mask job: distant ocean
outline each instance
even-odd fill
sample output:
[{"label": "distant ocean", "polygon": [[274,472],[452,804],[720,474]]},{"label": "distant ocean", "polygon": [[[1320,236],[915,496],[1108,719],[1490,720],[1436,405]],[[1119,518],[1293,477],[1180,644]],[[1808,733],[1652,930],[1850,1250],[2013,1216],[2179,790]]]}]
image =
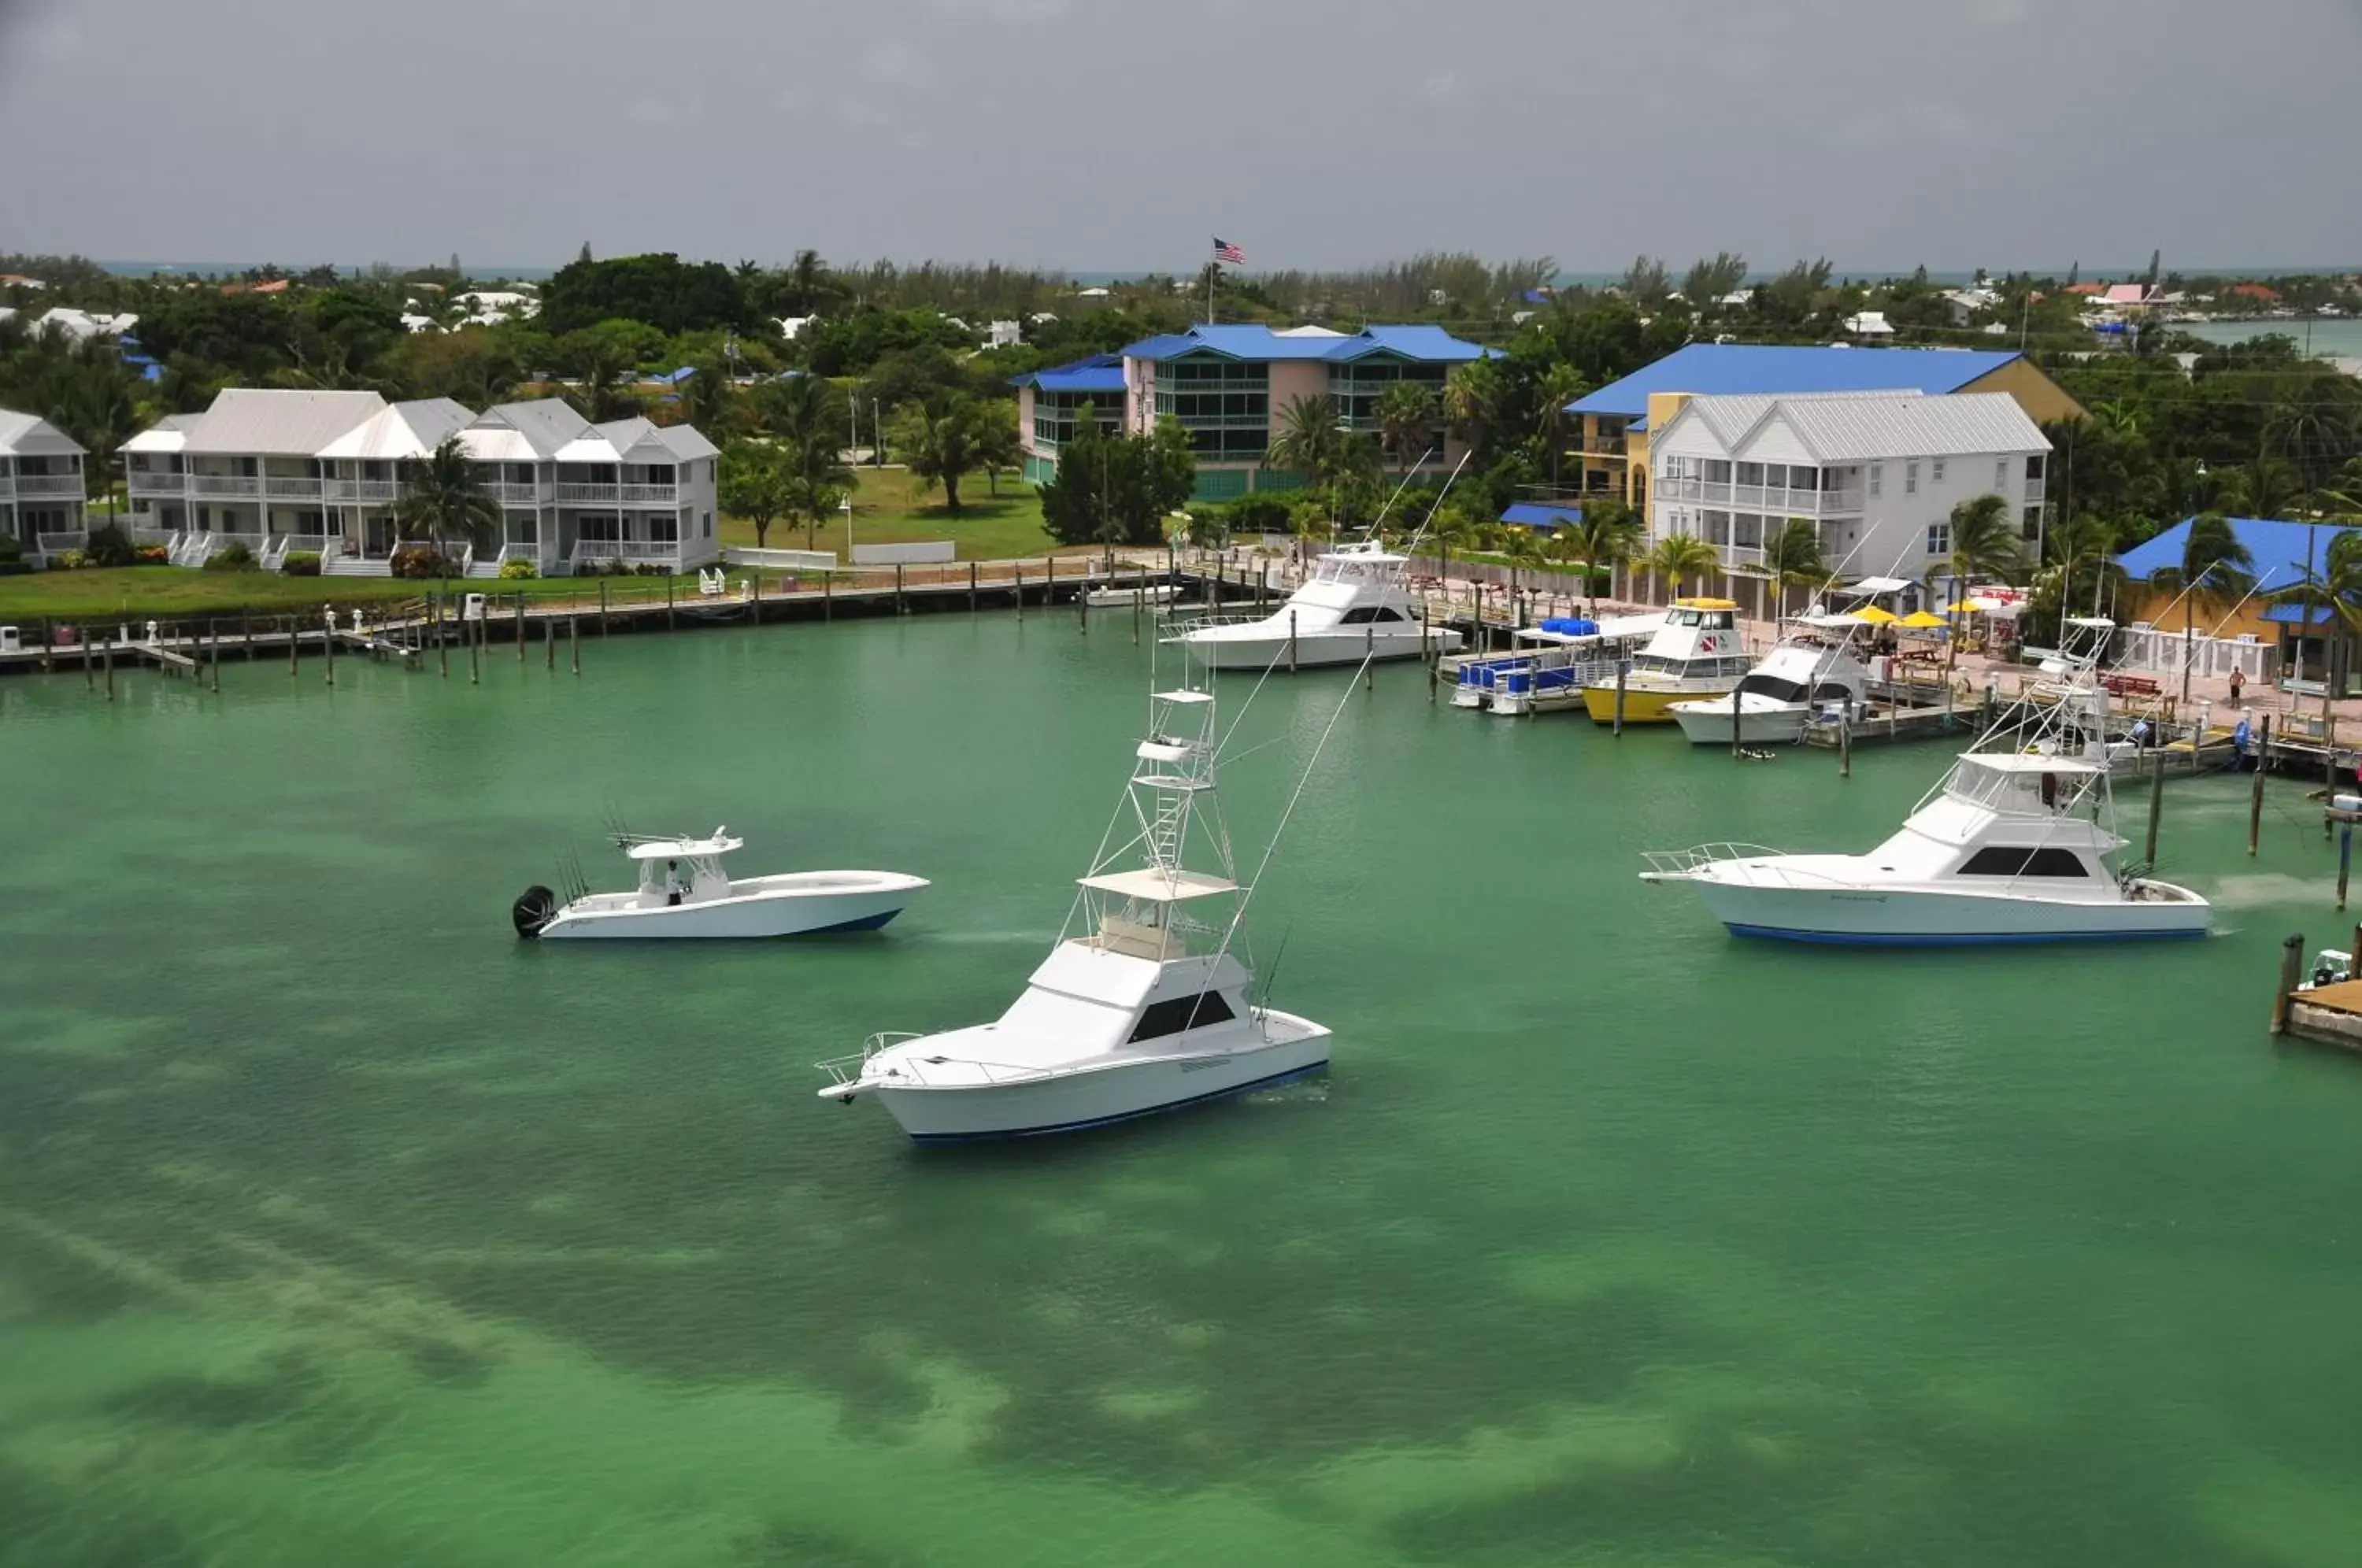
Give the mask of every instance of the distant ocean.
[{"label": "distant ocean", "polygon": [[2174,328],[2216,343],[2236,343],[2265,335],[2280,335],[2295,339],[2300,350],[2317,357],[2362,360],[2362,318],[2323,318],[2308,320],[2268,319],[2174,324]]}]

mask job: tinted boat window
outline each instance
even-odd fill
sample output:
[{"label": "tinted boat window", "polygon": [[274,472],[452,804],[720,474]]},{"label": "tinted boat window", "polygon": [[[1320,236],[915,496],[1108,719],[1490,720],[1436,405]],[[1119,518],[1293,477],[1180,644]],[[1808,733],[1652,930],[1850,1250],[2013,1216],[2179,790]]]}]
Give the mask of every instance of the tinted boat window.
[{"label": "tinted boat window", "polygon": [[1960,868],[1959,874],[1969,876],[2088,877],[2089,871],[2077,855],[2061,848],[2029,849],[2023,847],[1990,846],[1976,853]]},{"label": "tinted boat window", "polygon": [[1178,1033],[1187,1028],[1200,1028],[1233,1019],[1235,1013],[1219,992],[1204,992],[1197,996],[1172,999],[1148,1005],[1129,1039],[1134,1043]]}]

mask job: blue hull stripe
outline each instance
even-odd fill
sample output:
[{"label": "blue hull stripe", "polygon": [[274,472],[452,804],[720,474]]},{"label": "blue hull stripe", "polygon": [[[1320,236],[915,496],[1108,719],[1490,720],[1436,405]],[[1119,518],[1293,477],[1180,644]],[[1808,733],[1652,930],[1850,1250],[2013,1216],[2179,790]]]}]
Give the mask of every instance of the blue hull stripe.
[{"label": "blue hull stripe", "polygon": [[2205,928],[2146,931],[2100,931],[2019,933],[1872,933],[1805,930],[1727,922],[1728,930],[1736,936],[1824,944],[1889,946],[2012,945],[2031,944],[2177,940],[2201,938],[2207,934]]},{"label": "blue hull stripe", "polygon": [[901,912],[897,909],[874,915],[794,934],[813,935],[869,931],[881,928]]},{"label": "blue hull stripe", "polygon": [[1082,1131],[1144,1118],[1264,1088],[1273,1087],[1327,1071],[1329,1063],[1322,1061],[1230,1088],[1116,1115],[1018,1130],[953,1133],[910,1134],[915,1143],[929,1145],[1012,1140]]}]

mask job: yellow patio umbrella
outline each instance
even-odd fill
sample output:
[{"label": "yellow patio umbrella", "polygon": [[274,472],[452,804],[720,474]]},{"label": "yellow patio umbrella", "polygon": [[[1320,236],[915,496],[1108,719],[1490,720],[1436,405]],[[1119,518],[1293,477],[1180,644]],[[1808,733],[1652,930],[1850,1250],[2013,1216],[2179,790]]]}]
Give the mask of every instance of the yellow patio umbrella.
[{"label": "yellow patio umbrella", "polygon": [[1948,624],[1945,618],[1921,610],[1904,617],[1897,623],[1901,627],[1914,629],[1948,629]]},{"label": "yellow patio umbrella", "polygon": [[1878,605],[1869,604],[1852,613],[1860,619],[1874,624],[1892,624],[1901,620],[1898,616]]}]

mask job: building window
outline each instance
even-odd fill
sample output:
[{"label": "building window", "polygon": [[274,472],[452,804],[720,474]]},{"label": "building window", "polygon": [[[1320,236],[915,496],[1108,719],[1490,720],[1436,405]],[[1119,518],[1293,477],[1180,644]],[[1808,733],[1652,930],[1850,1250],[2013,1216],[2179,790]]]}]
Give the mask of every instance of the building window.
[{"label": "building window", "polygon": [[2040,454],[2032,454],[2025,458],[2025,477],[2030,480],[2044,478],[2044,457]]},{"label": "building window", "polygon": [[1993,486],[1996,492],[2004,492],[2007,487],[2008,463],[2006,458],[1996,459]]},{"label": "building window", "polygon": [[2027,541],[2033,541],[2040,537],[2043,510],[2039,504],[2025,507],[2023,513],[2022,538]]},{"label": "building window", "polygon": [[712,514],[711,512],[707,512],[702,514],[702,536],[709,539],[713,536]]},{"label": "building window", "polygon": [[651,542],[661,543],[677,543],[679,539],[679,518],[670,514],[652,516],[648,522],[648,537]]},{"label": "building window", "polygon": [[1915,494],[1918,489],[1919,470],[1919,464],[1917,460],[1906,461],[1905,471],[1905,494]]},{"label": "building window", "polygon": [[1882,488],[1882,464],[1873,463],[1869,466],[1868,476],[1868,494],[1872,497],[1881,496]]},{"label": "building window", "polygon": [[1928,525],[1926,535],[1926,553],[1930,557],[1949,555],[1951,546],[1949,522]]},{"label": "building window", "polygon": [[1763,482],[1764,465],[1759,462],[1739,461],[1737,466],[1737,483],[1747,486],[1760,486]]},{"label": "building window", "polygon": [[1704,477],[1706,482],[1716,484],[1729,484],[1732,475],[1732,464],[1729,460],[1708,458],[1704,463]]},{"label": "building window", "polygon": [[1931,483],[1940,484],[1945,480],[1948,459],[1938,458],[1932,459]]},{"label": "building window", "polygon": [[1175,360],[1162,366],[1156,381],[1155,414],[1175,416],[1188,433],[1200,460],[1250,461],[1263,458],[1269,445],[1268,367],[1263,363],[1244,363],[1217,357]]}]

